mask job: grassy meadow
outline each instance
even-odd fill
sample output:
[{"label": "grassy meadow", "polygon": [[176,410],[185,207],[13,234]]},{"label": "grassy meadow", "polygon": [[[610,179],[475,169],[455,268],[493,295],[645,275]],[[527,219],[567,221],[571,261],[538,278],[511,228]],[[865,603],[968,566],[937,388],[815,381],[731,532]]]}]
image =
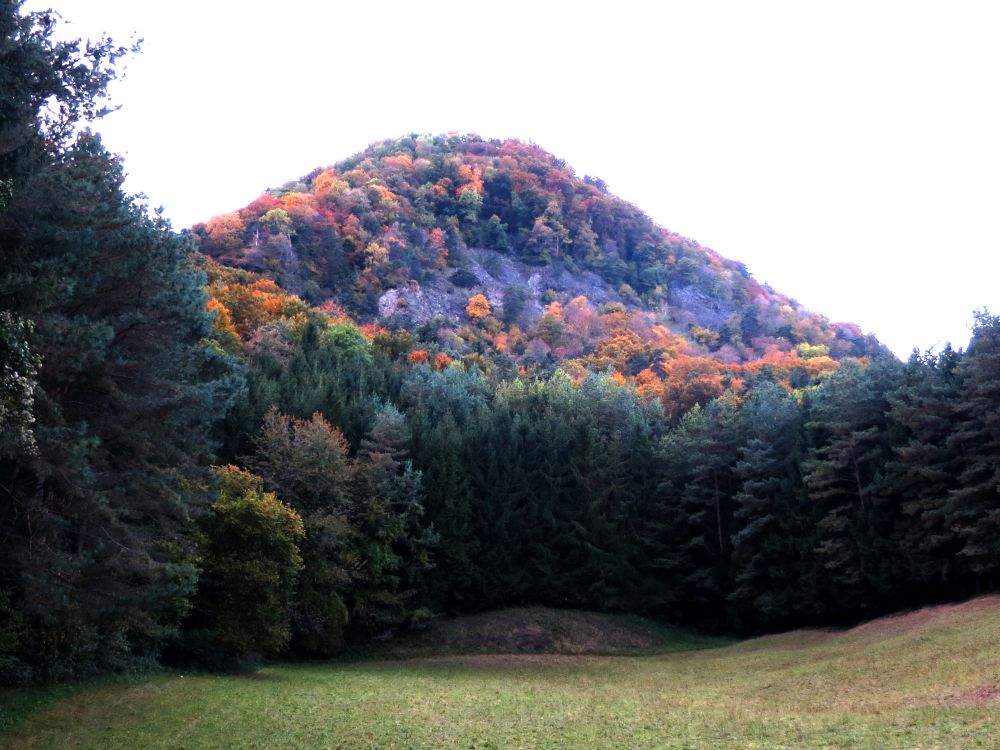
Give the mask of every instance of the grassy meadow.
[{"label": "grassy meadow", "polygon": [[[735,643],[714,642],[609,617],[608,643],[595,637],[601,621],[533,611],[444,628],[441,652],[468,649],[475,633],[492,632],[488,646],[521,653],[428,653],[432,634],[356,661],[315,664],[275,664],[250,675],[224,676],[171,673],[46,692],[0,693],[8,705],[8,727],[0,738],[4,748],[342,748],[352,750],[374,748],[950,748],[1000,748],[1000,596],[883,619],[843,632],[800,631]],[[631,655],[596,655],[585,651],[614,652],[619,639],[635,646]]]}]

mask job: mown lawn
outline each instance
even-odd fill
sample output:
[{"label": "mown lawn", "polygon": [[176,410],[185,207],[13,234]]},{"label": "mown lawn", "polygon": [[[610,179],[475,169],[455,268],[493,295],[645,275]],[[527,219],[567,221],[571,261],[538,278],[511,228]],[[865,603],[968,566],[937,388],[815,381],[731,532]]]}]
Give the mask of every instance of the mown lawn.
[{"label": "mown lawn", "polygon": [[840,634],[801,631],[711,649],[641,656],[483,655],[432,657],[395,661],[272,666],[248,677],[165,674],[140,682],[108,683],[64,697],[30,715],[11,733],[0,735],[0,746],[14,748],[478,748],[1000,748],[1000,600],[995,598],[874,623]]}]

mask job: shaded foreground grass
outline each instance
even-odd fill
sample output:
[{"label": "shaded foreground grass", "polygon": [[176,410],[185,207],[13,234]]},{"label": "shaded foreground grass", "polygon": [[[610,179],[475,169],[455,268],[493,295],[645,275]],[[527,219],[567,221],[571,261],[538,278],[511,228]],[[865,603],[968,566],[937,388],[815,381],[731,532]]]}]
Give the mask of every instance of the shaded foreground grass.
[{"label": "shaded foreground grass", "polygon": [[433,748],[1000,748],[1000,599],[993,598],[874,623],[838,634],[802,631],[704,650],[637,656],[591,656],[522,654],[425,657],[400,661],[275,666],[245,677],[163,675],[138,684],[108,684],[65,698],[27,719],[15,733],[0,737],[0,745],[16,748]]}]

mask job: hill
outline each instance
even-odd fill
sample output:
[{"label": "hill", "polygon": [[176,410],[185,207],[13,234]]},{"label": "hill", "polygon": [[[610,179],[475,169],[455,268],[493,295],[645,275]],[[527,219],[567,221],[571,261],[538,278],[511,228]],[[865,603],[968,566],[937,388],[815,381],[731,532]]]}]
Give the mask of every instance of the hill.
[{"label": "hill", "polygon": [[852,324],[834,323],[801,307],[796,301],[755,281],[745,266],[655,224],[636,207],[612,195],[600,178],[578,178],[566,163],[534,145],[469,136],[412,136],[376,143],[357,155],[265,193],[246,207],[192,227],[201,251],[228,266],[261,273],[313,305],[334,303],[360,322],[421,331],[421,339],[459,355],[497,349],[524,366],[547,359],[576,360],[591,371],[612,365],[629,376],[678,355],[708,356],[727,365],[757,360],[770,354],[795,352],[839,358],[875,353],[879,343]]},{"label": "hill", "polygon": [[721,647],[645,656],[500,655],[423,658],[406,661],[273,666],[248,677],[167,674],[137,683],[126,681],[85,688],[24,720],[18,730],[3,737],[8,747],[298,747],[488,747],[893,748],[962,748],[995,746],[1000,735],[997,719],[1000,655],[994,645],[1000,633],[1000,600],[992,597],[878,620],[845,632],[797,631]]}]

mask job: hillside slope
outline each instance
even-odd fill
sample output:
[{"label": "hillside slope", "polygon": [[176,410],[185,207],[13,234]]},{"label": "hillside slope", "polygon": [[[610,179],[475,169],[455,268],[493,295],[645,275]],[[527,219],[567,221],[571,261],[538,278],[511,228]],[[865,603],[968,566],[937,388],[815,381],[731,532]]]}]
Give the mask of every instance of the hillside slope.
[{"label": "hillside slope", "polygon": [[[376,143],[357,155],[264,194],[245,207],[192,228],[201,251],[229,266],[262,273],[314,305],[333,302],[361,321],[423,332],[421,337],[459,355],[496,347],[518,360],[590,358],[588,370],[614,365],[630,375],[676,354],[707,355],[726,364],[753,361],[769,354],[803,348],[812,355],[863,356],[877,351],[877,341],[852,324],[834,323],[754,280],[745,266],[655,224],[637,208],[610,194],[601,179],[577,177],[567,164],[536,146],[513,141],[490,141],[473,136],[407,137]],[[595,342],[609,327],[600,318],[625,314],[631,354],[618,361]],[[580,312],[576,325],[562,320],[562,310],[573,303]]]}]

